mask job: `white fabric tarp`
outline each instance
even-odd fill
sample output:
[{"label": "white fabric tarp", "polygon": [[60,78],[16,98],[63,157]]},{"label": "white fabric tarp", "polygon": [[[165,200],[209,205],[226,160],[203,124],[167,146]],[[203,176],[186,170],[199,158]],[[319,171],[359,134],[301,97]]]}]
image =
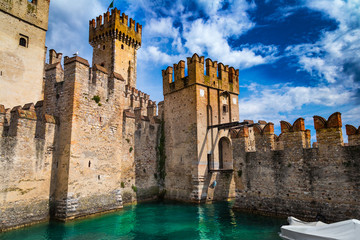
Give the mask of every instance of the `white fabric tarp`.
[{"label": "white fabric tarp", "polygon": [[288,220],[291,225],[283,226],[282,225],[281,230],[280,237],[285,240],[348,240],[360,240],[360,221],[355,219],[334,223],[330,224],[326,224],[321,222],[312,222],[310,223],[301,221],[295,218],[290,217]]}]

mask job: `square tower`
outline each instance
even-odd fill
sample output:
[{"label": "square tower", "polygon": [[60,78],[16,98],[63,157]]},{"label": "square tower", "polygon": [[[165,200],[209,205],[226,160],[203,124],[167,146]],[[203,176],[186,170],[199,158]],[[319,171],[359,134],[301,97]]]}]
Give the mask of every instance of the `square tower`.
[{"label": "square tower", "polygon": [[206,59],[206,68],[204,72],[204,58],[194,53],[193,57],[187,59],[188,76],[185,76],[185,62],[181,61],[173,67],[169,67],[163,71],[164,115],[165,127],[166,173],[165,186],[168,198],[173,199],[198,202],[206,200],[219,200],[234,197],[233,170],[231,142],[229,129],[219,127],[238,123],[239,119],[238,97],[239,91],[239,71],[210,59]]},{"label": "square tower", "polygon": [[137,59],[136,55],[137,51],[141,46],[141,42],[142,26],[134,20],[130,18],[126,15],[115,8],[111,12],[107,12],[103,15],[91,20],[89,24],[89,42],[93,48],[93,65],[96,64],[106,68],[109,73],[116,73],[121,75],[126,82],[126,85],[136,88],[136,73]]},{"label": "square tower", "polygon": [[0,94],[0,103],[4,104],[6,108],[18,105],[23,105],[30,102],[35,102],[43,98],[43,88],[44,68],[46,52],[45,45],[46,32],[48,27],[48,22],[49,6],[50,0],[34,0],[30,1],[12,0],[0,0]]}]

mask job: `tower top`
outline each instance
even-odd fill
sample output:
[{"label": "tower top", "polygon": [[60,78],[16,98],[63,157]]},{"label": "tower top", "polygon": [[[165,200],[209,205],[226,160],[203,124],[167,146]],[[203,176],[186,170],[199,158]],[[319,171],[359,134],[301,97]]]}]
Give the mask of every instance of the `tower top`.
[{"label": "tower top", "polygon": [[115,9],[111,10],[111,15],[109,11],[99,16],[95,19],[90,20],[89,25],[89,40],[90,44],[94,47],[96,43],[105,39],[109,38],[113,39],[117,39],[134,48],[137,49],[141,47],[141,42],[142,26],[130,17],[130,21],[127,14],[126,16],[125,13],[120,14],[120,10]]},{"label": "tower top", "polygon": [[[174,64],[173,67],[169,67],[165,70],[162,71],[163,79],[163,91],[164,95],[185,88],[194,84],[198,84],[210,87],[215,89],[219,89],[225,92],[239,95],[239,70],[224,64],[213,61],[209,58],[205,59],[202,55],[201,57],[195,53],[192,57],[187,57],[188,76],[185,76],[185,61],[181,60],[178,64]],[[204,69],[204,63],[207,66]]]}]

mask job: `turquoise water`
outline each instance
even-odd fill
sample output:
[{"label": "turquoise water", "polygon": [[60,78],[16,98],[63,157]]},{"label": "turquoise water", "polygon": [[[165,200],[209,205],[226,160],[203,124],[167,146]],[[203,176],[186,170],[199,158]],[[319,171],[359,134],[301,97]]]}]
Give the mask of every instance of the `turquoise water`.
[{"label": "turquoise water", "polygon": [[83,220],[73,221],[65,224],[57,222],[51,222],[47,224],[42,224],[0,234],[1,240],[89,240],[107,240],[111,239],[136,240],[154,239],[158,240],[173,239],[230,239],[253,240],[279,240],[278,234],[281,225],[286,224],[286,220],[247,214],[232,211],[231,204],[226,202],[220,203],[200,205],[194,205],[174,203],[163,203],[151,202],[126,207],[122,210],[115,213],[108,214]]}]

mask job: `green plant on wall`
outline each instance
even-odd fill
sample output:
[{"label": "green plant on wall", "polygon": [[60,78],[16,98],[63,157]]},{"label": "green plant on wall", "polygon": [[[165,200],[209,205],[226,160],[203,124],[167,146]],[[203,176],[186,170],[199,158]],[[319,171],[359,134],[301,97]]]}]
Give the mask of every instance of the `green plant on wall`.
[{"label": "green plant on wall", "polygon": [[138,192],[136,191],[138,190],[136,186],[132,185],[132,189],[134,192]]},{"label": "green plant on wall", "polygon": [[133,147],[130,147],[129,150],[130,154],[133,150]]},{"label": "green plant on wall", "polygon": [[98,104],[99,104],[101,99],[100,100],[100,96],[96,95],[94,96],[93,96],[92,100],[93,100]]},{"label": "green plant on wall", "polygon": [[125,183],[123,182],[121,182],[121,188],[125,188]]},{"label": "green plant on wall", "polygon": [[157,148],[158,158],[158,174],[157,176],[160,184],[162,185],[164,184],[165,176],[166,176],[165,167],[166,156],[165,149],[165,136],[164,121],[161,121],[160,130],[160,137],[159,144]]}]

